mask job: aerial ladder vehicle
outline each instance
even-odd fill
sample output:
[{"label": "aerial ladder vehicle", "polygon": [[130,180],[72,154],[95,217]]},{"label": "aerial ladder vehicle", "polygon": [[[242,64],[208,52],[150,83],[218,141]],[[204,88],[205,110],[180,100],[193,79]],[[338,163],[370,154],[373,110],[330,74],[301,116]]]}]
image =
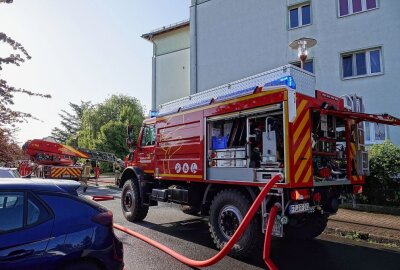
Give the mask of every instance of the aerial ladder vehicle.
[{"label": "aerial ladder vehicle", "polygon": [[38,139],[34,139],[26,142],[22,148],[25,154],[29,156],[31,161],[36,165],[33,171],[38,177],[55,179],[57,178],[78,180],[80,178],[82,171],[82,166],[76,164],[76,159],[87,159],[95,161],[106,162],[112,163],[118,160],[115,154],[94,150],[81,149],[51,141]]}]

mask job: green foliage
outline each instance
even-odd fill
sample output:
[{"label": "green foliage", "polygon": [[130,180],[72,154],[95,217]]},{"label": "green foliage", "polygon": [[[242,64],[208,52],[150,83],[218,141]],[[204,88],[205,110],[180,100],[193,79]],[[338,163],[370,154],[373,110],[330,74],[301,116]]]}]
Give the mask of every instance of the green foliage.
[{"label": "green foliage", "polygon": [[[128,153],[128,149],[126,145],[126,130],[128,124],[132,124],[135,126],[140,127],[144,117],[144,111],[139,101],[135,98],[123,95],[114,95],[102,103],[87,109],[83,112],[82,119],[82,126],[78,133],[77,139],[78,147],[83,148],[115,153],[117,157],[122,158]],[[135,136],[137,139],[139,129],[135,129]]]},{"label": "green foliage", "polygon": [[51,135],[60,143],[65,143],[72,146],[77,146],[76,135],[81,128],[84,111],[92,107],[91,102],[87,102],[81,101],[81,104],[75,104],[71,102],[69,104],[73,112],[71,113],[63,109],[59,115],[62,119],[60,124],[61,128],[57,127],[53,128]]},{"label": "green foliage", "polygon": [[117,156],[123,156],[127,154],[126,139],[126,124],[122,122],[116,122],[112,120],[100,128],[100,132],[98,140],[96,142],[96,149],[107,152],[113,152],[117,154]]},{"label": "green foliage", "polygon": [[400,206],[400,182],[393,179],[400,173],[400,148],[389,141],[386,141],[382,144],[377,144],[372,146],[369,152],[370,161],[370,176],[366,176],[366,185],[363,194],[367,203],[379,205],[396,206]]}]

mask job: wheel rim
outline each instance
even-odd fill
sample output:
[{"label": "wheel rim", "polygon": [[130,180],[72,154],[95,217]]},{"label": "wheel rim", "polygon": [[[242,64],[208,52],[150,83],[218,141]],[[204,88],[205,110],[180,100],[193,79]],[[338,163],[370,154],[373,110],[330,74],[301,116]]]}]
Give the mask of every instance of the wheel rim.
[{"label": "wheel rim", "polygon": [[132,192],[132,190],[131,192],[130,190],[126,192],[123,198],[123,202],[124,210],[126,211],[130,211],[134,203],[134,196]]},{"label": "wheel rim", "polygon": [[243,219],[243,217],[240,211],[237,207],[230,205],[228,205],[224,207],[220,210],[218,224],[221,232],[227,239],[231,238],[239,226]]}]

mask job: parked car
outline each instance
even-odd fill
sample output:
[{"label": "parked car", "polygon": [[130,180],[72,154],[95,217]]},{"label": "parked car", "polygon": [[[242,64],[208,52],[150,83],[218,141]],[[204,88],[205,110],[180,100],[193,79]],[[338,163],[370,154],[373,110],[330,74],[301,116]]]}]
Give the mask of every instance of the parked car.
[{"label": "parked car", "polygon": [[77,194],[78,182],[69,180],[19,179],[12,178],[0,180],[0,269],[43,269],[84,270],[123,269],[123,244],[115,235],[113,229],[113,217],[112,213],[95,202]]},{"label": "parked car", "polygon": [[21,177],[17,169],[15,168],[0,167],[0,178],[19,178]]}]

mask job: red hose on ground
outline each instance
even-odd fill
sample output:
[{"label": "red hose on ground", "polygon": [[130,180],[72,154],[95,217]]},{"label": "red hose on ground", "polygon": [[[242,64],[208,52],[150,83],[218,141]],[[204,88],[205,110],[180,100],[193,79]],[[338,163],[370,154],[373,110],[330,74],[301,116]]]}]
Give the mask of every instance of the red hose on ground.
[{"label": "red hose on ground", "polygon": [[[206,260],[201,261],[195,260],[188,258],[165,246],[149,238],[115,223],[114,228],[121,231],[133,236],[161,250],[185,264],[192,267],[206,267],[214,264],[221,260],[225,256],[226,256],[233,246],[239,239],[251,221],[253,217],[257,211],[262,202],[271,189],[276,183],[282,179],[282,175],[278,174],[271,179],[265,186],[260,193],[256,198],[254,202],[245,216],[242,222],[234,234],[231,238],[219,252],[211,258]],[[272,233],[272,229],[274,221],[272,219],[273,215],[271,213],[268,220],[267,228],[271,227],[270,234]],[[269,267],[270,260],[268,257],[265,261]],[[263,253],[269,255],[269,247],[268,249],[268,253]],[[264,244],[264,248],[265,246],[268,244]],[[270,242],[270,236],[269,239]]]},{"label": "red hose on ground", "polygon": [[270,270],[275,270],[279,269],[275,265],[270,258],[270,249],[271,245],[272,233],[273,228],[275,219],[280,208],[281,207],[276,204],[271,209],[269,215],[268,221],[266,226],[265,237],[263,255],[264,262],[265,262]]},{"label": "red hose on ground", "polygon": [[102,201],[113,200],[114,198],[113,196],[103,195],[94,195],[93,197],[92,195],[92,200],[97,201]]}]

